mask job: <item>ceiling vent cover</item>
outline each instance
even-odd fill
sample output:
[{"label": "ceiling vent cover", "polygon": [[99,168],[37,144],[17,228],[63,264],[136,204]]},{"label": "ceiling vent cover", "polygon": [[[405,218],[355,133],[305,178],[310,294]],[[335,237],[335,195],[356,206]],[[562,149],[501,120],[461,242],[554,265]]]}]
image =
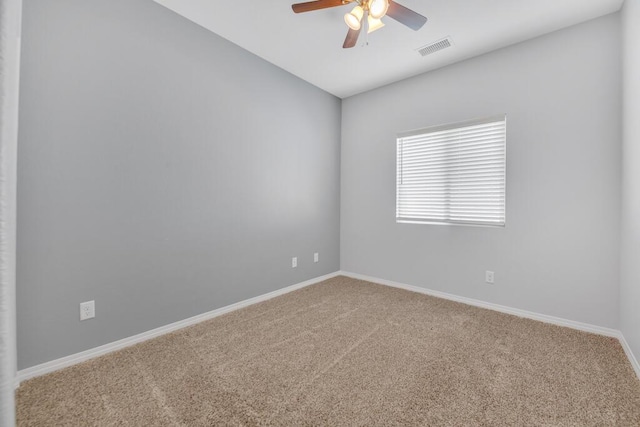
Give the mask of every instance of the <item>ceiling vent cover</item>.
[{"label": "ceiling vent cover", "polygon": [[423,57],[444,49],[448,48],[452,46],[452,41],[450,37],[447,37],[443,39],[417,49],[415,50]]}]

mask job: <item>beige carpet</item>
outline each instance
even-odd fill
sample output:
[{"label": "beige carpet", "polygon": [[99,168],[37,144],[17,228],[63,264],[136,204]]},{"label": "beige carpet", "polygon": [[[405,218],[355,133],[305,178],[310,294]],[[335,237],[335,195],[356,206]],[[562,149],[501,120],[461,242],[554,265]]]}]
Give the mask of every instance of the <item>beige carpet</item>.
[{"label": "beige carpet", "polygon": [[17,394],[18,426],[99,426],[328,425],[438,425],[640,426],[640,384],[616,339],[593,335],[348,278],[338,277],[97,359],[23,383]]}]

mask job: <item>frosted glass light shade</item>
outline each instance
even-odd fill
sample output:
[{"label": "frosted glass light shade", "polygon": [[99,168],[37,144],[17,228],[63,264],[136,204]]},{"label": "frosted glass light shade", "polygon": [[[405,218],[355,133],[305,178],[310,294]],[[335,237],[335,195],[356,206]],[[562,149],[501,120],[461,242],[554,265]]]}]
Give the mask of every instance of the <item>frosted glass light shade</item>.
[{"label": "frosted glass light shade", "polygon": [[364,12],[363,8],[361,6],[357,6],[349,13],[345,14],[344,19],[347,26],[353,30],[359,30],[361,27],[361,22]]},{"label": "frosted glass light shade", "polygon": [[375,19],[379,19],[383,17],[386,13],[388,9],[389,5],[389,0],[371,0],[369,3],[369,16]]},{"label": "frosted glass light shade", "polygon": [[370,33],[384,27],[385,24],[379,19],[376,19],[371,16],[368,16],[368,33]]}]

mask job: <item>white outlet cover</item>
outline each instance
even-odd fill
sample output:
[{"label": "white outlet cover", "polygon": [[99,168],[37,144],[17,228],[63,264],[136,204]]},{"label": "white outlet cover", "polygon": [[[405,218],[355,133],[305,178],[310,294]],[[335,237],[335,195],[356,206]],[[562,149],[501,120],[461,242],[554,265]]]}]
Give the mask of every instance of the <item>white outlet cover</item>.
[{"label": "white outlet cover", "polygon": [[494,272],[492,271],[486,271],[485,275],[485,279],[486,283],[493,284],[494,282]]},{"label": "white outlet cover", "polygon": [[297,257],[293,257],[292,260],[292,268],[296,268],[297,266]]},{"label": "white outlet cover", "polygon": [[90,319],[95,317],[95,301],[93,300],[89,301],[80,303],[80,321]]},{"label": "white outlet cover", "polygon": [[314,261],[315,263],[319,262],[319,253],[315,252],[317,253],[314,253]]}]

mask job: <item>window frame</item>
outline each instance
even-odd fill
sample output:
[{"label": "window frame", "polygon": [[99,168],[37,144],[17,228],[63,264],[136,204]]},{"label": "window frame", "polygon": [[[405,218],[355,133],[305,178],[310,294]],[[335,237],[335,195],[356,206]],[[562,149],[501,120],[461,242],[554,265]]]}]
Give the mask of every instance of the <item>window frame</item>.
[{"label": "window frame", "polygon": [[[507,114],[499,114],[490,116],[463,121],[444,124],[398,133],[396,139],[396,216],[395,214],[396,223],[403,224],[449,225],[481,227],[502,228],[506,228],[507,205]],[[421,219],[399,216],[400,196],[400,187],[403,176],[401,170],[402,162],[400,157],[404,153],[401,146],[403,138],[413,137],[474,126],[493,123],[502,122],[504,127],[504,138],[502,144],[502,156],[503,164],[502,169],[504,173],[502,177],[502,183],[504,202],[503,200],[502,222],[493,223],[476,219],[470,220],[440,220],[435,218],[431,219]],[[448,210],[451,205],[447,203],[444,209]],[[443,171],[444,176],[450,171]]]}]

